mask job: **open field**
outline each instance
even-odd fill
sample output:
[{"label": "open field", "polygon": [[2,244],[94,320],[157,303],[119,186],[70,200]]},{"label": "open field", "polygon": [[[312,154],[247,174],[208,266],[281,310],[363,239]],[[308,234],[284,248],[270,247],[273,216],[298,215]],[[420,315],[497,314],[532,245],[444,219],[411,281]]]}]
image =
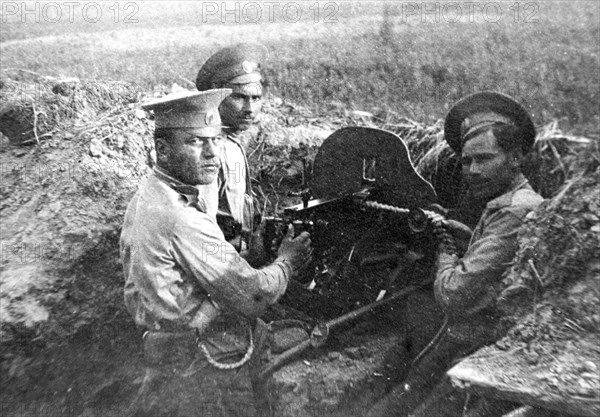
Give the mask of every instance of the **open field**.
[{"label": "open field", "polygon": [[[481,3],[478,8],[469,9],[466,3],[422,3],[400,2],[387,6],[378,2],[304,2],[299,16],[285,7],[295,3],[281,3],[281,9],[267,9],[269,2],[253,2],[262,14],[261,24],[252,23],[248,3],[231,2],[227,7],[234,12],[221,14],[221,3],[132,3],[119,2],[119,13],[107,2],[98,22],[87,22],[81,17],[85,4],[73,9],[73,23],[69,21],[66,8],[58,20],[52,9],[39,6],[37,16],[33,5],[28,16],[7,6],[10,2],[3,2],[1,76],[31,81],[32,74],[20,69],[57,77],[77,77],[83,80],[121,80],[133,83],[143,91],[176,83],[190,89],[199,65],[218,47],[239,41],[261,41],[272,51],[266,70],[271,93],[323,112],[333,106],[366,111],[390,110],[421,122],[431,122],[443,117],[449,105],[464,94],[485,89],[497,90],[513,95],[529,107],[538,126],[558,118],[563,127],[576,128],[581,133],[596,136],[598,131],[600,4],[594,1],[555,2],[523,2]],[[89,9],[87,21],[96,16]]]}]

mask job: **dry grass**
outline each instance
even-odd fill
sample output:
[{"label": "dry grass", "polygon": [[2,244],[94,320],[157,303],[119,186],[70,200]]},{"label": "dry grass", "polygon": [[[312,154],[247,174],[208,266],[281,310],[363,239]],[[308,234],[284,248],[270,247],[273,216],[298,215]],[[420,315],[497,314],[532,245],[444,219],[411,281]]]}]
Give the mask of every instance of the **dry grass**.
[{"label": "dry grass", "polygon": [[122,82],[83,82],[77,78],[60,79],[39,76],[36,83],[23,83],[8,79],[4,81],[0,106],[0,119],[3,134],[8,137],[11,142],[25,144],[39,141],[56,133],[65,127],[74,124],[83,126],[93,123],[101,123],[106,117],[119,111],[124,104],[138,102],[138,93],[132,85]]},{"label": "dry grass", "polygon": [[[395,133],[404,140],[410,150],[413,162],[420,174],[433,183],[441,168],[452,162],[453,154],[443,139],[443,122],[439,120],[429,125],[409,119],[393,111],[381,111],[377,114],[348,110],[344,106],[333,104],[319,113],[308,108],[270,95],[261,116],[257,141],[250,146],[249,155],[257,186],[275,190],[283,184],[299,187],[303,175],[302,160],[306,161],[309,168],[322,141],[334,131],[344,126],[354,125],[381,128]],[[37,83],[25,86],[11,79],[6,79],[0,107],[3,134],[13,142],[26,144],[52,137],[59,132],[70,130],[72,135],[95,130],[102,134],[103,126],[112,126],[120,113],[138,107],[146,96],[164,94],[170,88],[158,86],[152,91],[142,92],[134,85],[121,82],[83,82],[77,79],[57,79],[50,77],[38,77]],[[539,129],[535,146],[524,167],[535,188],[546,197],[550,196],[569,178],[573,176],[571,167],[576,163],[580,151],[594,143],[590,139],[563,133],[555,120]],[[127,126],[121,126],[123,135],[127,137]]]}]

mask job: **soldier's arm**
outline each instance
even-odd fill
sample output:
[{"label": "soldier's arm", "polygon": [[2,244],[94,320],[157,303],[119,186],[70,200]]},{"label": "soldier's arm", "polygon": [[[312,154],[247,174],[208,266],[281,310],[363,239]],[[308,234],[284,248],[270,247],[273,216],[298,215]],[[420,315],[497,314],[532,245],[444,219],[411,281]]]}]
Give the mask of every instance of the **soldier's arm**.
[{"label": "soldier's arm", "polygon": [[450,314],[461,315],[474,308],[480,309],[491,306],[495,303],[496,293],[496,286],[501,280],[503,274],[508,267],[517,250],[517,237],[518,231],[522,224],[522,216],[518,215],[508,208],[498,210],[487,219],[481,238],[470,246],[464,256],[460,259],[456,256],[443,253],[438,255],[438,266],[434,289],[436,299],[445,311]]},{"label": "soldier's arm", "polygon": [[236,251],[234,247],[225,240],[217,224],[207,216],[202,213],[196,213],[184,222],[177,223],[173,231],[173,255],[178,265],[182,267],[186,273],[196,278],[217,304],[247,316],[257,316],[263,312],[267,306],[277,301],[285,291],[292,272],[291,265],[283,260],[279,260],[268,266],[258,269],[252,268]]}]

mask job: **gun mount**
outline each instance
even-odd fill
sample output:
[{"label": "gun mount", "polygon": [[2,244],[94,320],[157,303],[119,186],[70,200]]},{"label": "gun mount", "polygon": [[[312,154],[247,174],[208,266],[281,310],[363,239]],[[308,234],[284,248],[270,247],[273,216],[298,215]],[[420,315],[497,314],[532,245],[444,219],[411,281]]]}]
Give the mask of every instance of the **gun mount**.
[{"label": "gun mount", "polygon": [[297,233],[306,230],[310,232],[314,250],[313,262],[304,273],[292,280],[281,303],[319,320],[335,317],[382,299],[388,294],[411,285],[418,285],[429,277],[436,245],[433,232],[434,223],[442,221],[441,216],[423,209],[437,201],[433,187],[414,170],[406,144],[397,135],[383,130],[359,127],[346,127],[335,132],[325,140],[314,161],[312,179],[301,204],[285,209],[280,218],[268,218],[265,232],[266,252],[272,257],[289,223],[293,224]]}]

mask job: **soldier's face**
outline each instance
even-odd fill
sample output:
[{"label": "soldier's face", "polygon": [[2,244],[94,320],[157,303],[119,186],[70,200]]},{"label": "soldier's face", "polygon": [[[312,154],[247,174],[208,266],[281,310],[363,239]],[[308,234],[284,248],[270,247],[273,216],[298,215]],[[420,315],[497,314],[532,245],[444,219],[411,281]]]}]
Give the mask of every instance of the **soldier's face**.
[{"label": "soldier's face", "polygon": [[497,141],[490,129],[469,140],[464,144],[461,157],[463,169],[463,177],[468,188],[469,195],[474,198],[479,199],[490,199],[500,195],[508,190],[518,172],[519,166],[518,162],[512,155],[498,146]]},{"label": "soldier's face", "polygon": [[172,136],[168,143],[163,144],[157,151],[161,154],[164,162],[168,171],[172,176],[186,184],[192,185],[209,184],[214,181],[218,173],[220,165],[220,161],[219,157],[222,145],[222,140],[221,136],[211,137],[206,137],[198,136],[191,131],[187,131],[182,129],[177,129],[172,132]]},{"label": "soldier's face", "polygon": [[262,108],[262,86],[260,82],[255,83],[239,84],[231,84],[226,87],[233,89],[232,94],[223,100],[219,108],[220,113],[223,125],[230,127],[236,130],[246,130],[251,127]]}]

